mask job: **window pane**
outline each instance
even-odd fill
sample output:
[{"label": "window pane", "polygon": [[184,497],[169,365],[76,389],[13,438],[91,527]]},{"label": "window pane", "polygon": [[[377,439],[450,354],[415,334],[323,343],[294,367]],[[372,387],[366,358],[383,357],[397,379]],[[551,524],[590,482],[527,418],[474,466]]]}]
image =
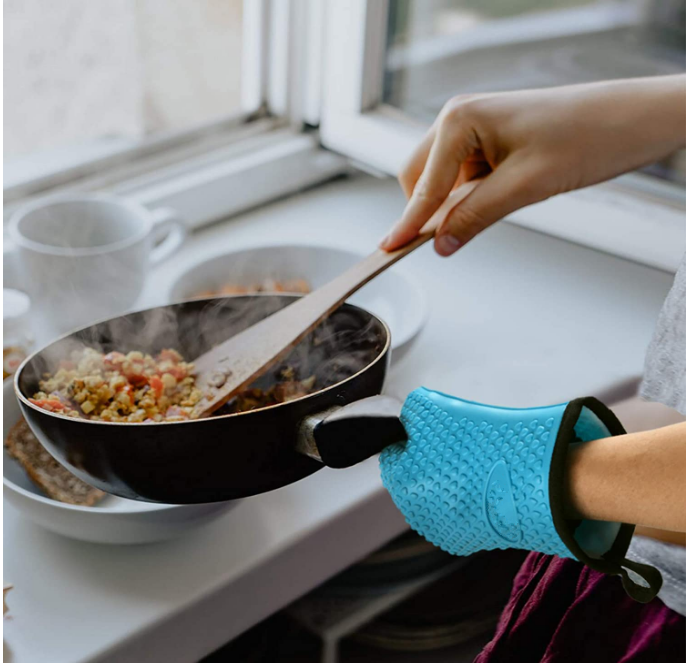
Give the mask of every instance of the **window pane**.
[{"label": "window pane", "polygon": [[242,0],[4,0],[4,157],[9,158],[52,149],[74,150],[93,143],[137,140],[151,134],[188,128],[238,112],[240,100]]},{"label": "window pane", "polygon": [[[500,91],[560,85],[609,79],[685,72],[685,0],[514,0],[490,2],[486,0],[390,0],[384,96],[384,101],[426,122],[431,122],[448,98],[459,93]],[[684,157],[683,153],[649,169],[652,173],[684,183]]]}]

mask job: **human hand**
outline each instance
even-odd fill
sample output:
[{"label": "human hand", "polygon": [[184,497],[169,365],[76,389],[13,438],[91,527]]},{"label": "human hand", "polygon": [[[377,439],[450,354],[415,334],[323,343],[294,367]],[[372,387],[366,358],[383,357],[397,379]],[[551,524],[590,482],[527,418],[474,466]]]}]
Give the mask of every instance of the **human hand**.
[{"label": "human hand", "polygon": [[[393,250],[411,241],[435,213],[440,218],[435,240],[436,251],[443,256],[449,256],[490,225],[518,209],[560,193],[598,183],[657,160],[683,146],[685,141],[685,75],[679,75],[494,94],[457,96],[448,102],[400,174],[399,181],[409,200],[402,217],[380,245],[384,250]],[[481,177],[483,181],[458,203],[446,202],[449,193],[460,185]]]}]

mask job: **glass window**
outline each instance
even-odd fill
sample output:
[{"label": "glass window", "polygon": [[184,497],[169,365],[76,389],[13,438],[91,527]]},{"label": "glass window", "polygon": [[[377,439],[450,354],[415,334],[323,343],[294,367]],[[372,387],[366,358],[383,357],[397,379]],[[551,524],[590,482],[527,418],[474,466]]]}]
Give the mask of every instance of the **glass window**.
[{"label": "glass window", "polygon": [[242,0],[4,0],[4,159],[57,151],[76,153],[93,144],[127,145],[149,135],[190,128],[240,112]]},{"label": "glass window", "polygon": [[[384,93],[384,101],[425,122],[432,120],[449,97],[459,93],[500,91],[561,85],[609,79],[667,74],[685,71],[685,0],[516,0],[489,2],[485,0],[390,0]],[[653,174],[679,182],[685,181],[685,157],[682,153],[648,169]]]}]

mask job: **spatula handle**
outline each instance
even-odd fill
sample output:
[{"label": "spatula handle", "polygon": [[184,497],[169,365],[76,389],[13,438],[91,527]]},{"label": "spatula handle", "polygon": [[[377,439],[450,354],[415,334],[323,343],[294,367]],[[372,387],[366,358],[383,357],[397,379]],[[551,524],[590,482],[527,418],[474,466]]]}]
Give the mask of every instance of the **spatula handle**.
[{"label": "spatula handle", "polygon": [[302,298],[293,306],[295,311],[300,309],[304,324],[310,316],[312,321],[318,323],[341,305],[354,293],[386,269],[434,237],[434,231],[420,235],[410,243],[392,252],[377,250],[325,285]]},{"label": "spatula handle", "polygon": [[311,316],[314,326],[345,302],[346,299],[386,269],[433,238],[437,228],[455,206],[472,192],[481,181],[476,180],[465,183],[452,192],[427,223],[418,236],[406,245],[391,252],[377,250],[322,287],[301,299],[290,307],[296,312],[299,308],[304,322]]},{"label": "spatula handle", "polygon": [[266,318],[197,358],[195,362],[197,385],[204,395],[194,408],[192,418],[198,418],[210,415],[230,398],[248,386],[276,362],[287,355],[293,348],[343,303],[351,295],[384,270],[432,238],[439,223],[445,218],[452,208],[475,188],[479,181],[471,181],[457,188],[438,209],[415,239],[403,247],[391,252],[377,250],[325,285]]}]

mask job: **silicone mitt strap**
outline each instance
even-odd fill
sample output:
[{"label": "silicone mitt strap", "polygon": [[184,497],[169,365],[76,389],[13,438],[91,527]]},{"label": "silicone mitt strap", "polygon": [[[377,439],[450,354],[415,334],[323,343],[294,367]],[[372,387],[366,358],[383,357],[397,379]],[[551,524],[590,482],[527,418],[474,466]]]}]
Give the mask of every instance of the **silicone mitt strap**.
[{"label": "silicone mitt strap", "polygon": [[[653,566],[633,561],[623,558],[621,567],[622,583],[625,590],[630,597],[636,601],[643,603],[647,603],[653,600],[657,595],[663,583],[662,577],[659,571]],[[636,582],[629,574],[628,570],[639,576],[646,585]]]},{"label": "silicone mitt strap", "polygon": [[[567,519],[565,513],[565,483],[567,454],[572,443],[578,440],[577,427],[583,416],[583,411],[587,411],[599,420],[612,436],[625,434],[625,430],[615,414],[596,398],[586,397],[571,401],[565,409],[554,447],[549,484],[550,501],[554,525],[563,542],[574,556],[589,567],[602,573],[621,576],[624,589],[630,597],[639,602],[647,603],[657,596],[663,582],[660,572],[652,566],[631,561],[625,557],[635,529],[634,525],[622,524],[610,548],[600,557],[594,557],[581,546],[576,537],[576,531],[583,521]],[[634,572],[641,582],[637,582],[630,576],[629,571]]]}]

